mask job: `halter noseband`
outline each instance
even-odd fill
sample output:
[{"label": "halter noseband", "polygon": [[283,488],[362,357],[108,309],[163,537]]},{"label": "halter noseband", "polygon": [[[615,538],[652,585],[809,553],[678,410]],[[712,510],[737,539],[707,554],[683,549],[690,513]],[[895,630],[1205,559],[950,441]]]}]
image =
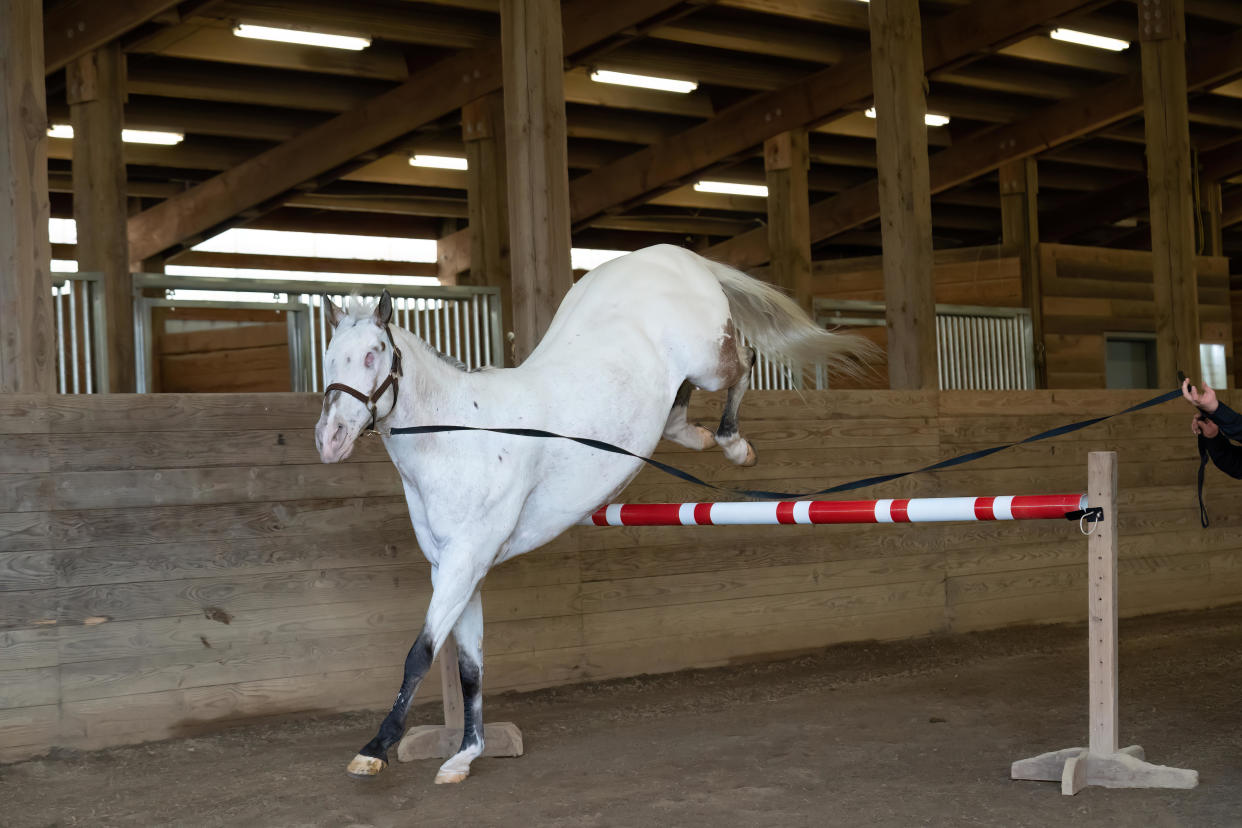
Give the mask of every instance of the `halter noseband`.
[{"label": "halter noseband", "polygon": [[370,420],[363,433],[374,433],[378,417],[376,405],[391,385],[394,398],[392,411],[396,407],[399,390],[399,380],[402,375],[402,354],[391,334],[390,325],[386,323],[383,327],[392,349],[392,355],[389,374],[369,397],[361,391],[342,383],[333,383],[326,388],[324,394],[325,400],[332,391],[342,391],[362,402],[372,416]]}]

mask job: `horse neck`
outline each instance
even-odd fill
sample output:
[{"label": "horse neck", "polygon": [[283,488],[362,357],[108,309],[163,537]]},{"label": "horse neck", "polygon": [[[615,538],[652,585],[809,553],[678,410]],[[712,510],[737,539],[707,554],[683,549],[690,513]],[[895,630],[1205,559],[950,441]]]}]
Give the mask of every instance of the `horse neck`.
[{"label": "horse neck", "polygon": [[443,360],[425,341],[406,330],[393,326],[391,330],[395,342],[402,352],[402,368],[397,405],[390,418],[390,425],[407,425],[426,418],[454,410],[466,379],[472,376]]}]

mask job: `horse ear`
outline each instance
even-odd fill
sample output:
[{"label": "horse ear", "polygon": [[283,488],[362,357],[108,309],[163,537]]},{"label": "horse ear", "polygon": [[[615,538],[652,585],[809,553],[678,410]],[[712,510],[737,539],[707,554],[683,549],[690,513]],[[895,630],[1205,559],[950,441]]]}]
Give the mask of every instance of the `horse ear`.
[{"label": "horse ear", "polygon": [[375,319],[378,324],[382,326],[388,325],[392,319],[393,307],[392,297],[386,289],[384,289],[379,302],[376,307],[375,314]]},{"label": "horse ear", "polygon": [[323,306],[327,312],[329,321],[332,327],[337,327],[345,315],[343,309],[337,305],[327,294],[322,295]]}]

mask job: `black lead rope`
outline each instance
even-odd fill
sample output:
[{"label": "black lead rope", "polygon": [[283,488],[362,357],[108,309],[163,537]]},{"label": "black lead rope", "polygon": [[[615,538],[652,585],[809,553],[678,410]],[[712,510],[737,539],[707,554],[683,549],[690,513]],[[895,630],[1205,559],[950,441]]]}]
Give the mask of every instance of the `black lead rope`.
[{"label": "black lead rope", "polygon": [[[796,493],[730,488],[711,483],[676,467],[600,440],[564,435],[540,429],[520,428],[495,428],[453,425],[432,425],[391,428],[390,433],[394,435],[413,435],[465,431],[479,431],[528,437],[564,439],[592,448],[637,459],[683,481],[735,495],[762,500],[792,500],[856,490],[924,472],[935,471],[968,463],[1016,446],[1027,444],[1071,433],[1110,419],[1162,404],[1181,396],[1181,388],[1162,394],[1113,414],[1088,419],[1060,426],[1017,441],[956,456],[914,470],[865,478],[810,492]],[[1200,502],[1202,505],[1202,488],[1203,472],[1200,468]],[[1207,519],[1201,504],[1202,517],[1205,527]]]},{"label": "black lead rope", "polygon": [[1206,438],[1200,437],[1198,441],[1198,447],[1200,458],[1200,462],[1197,474],[1197,490],[1198,502],[1202,527],[1206,529],[1209,525],[1209,517],[1204,502],[1203,493],[1205,478],[1205,470],[1209,460],[1209,456]]}]

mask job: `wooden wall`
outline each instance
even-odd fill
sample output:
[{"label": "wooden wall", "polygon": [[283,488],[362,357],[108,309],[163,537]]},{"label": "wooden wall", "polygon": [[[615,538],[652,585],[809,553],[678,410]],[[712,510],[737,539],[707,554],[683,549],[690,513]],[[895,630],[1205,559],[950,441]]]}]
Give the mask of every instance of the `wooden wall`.
[{"label": "wooden wall", "polygon": [[[0,396],[0,761],[36,755],[56,746],[87,748],[183,735],[276,714],[388,707],[428,599],[427,568],[417,551],[394,470],[377,442],[368,441],[348,463],[321,466],[310,434],[319,403],[313,395],[272,395]],[[874,527],[583,528],[490,574],[485,589],[488,693],[781,656],[848,640],[897,638],[1085,617],[1085,542],[1069,522]],[[1242,601],[1242,486],[1211,471],[1208,493],[1214,526],[1199,530],[1194,498],[1195,447],[1188,430],[1189,409],[1177,402],[1047,443],[1022,447],[942,475],[909,478],[859,496],[1045,493],[1083,488],[1088,449],[1121,450],[1122,534],[1121,606],[1125,615]],[[1144,393],[1060,392],[901,392],[751,393],[743,405],[743,429],[756,443],[761,463],[751,470],[730,466],[716,451],[699,454],[666,445],[661,457],[710,479],[794,490],[915,467],[947,455],[1020,437],[1067,420],[1122,409]],[[624,495],[633,502],[705,498],[705,492],[645,471]],[[719,414],[719,397],[695,401],[693,415],[709,423]],[[436,700],[439,682],[431,680],[419,699]],[[438,710],[422,708],[411,721],[434,721]]]},{"label": "wooden wall", "polygon": [[[1040,244],[1039,249],[1043,297],[1044,337],[1047,351],[1048,383],[1051,388],[1105,388],[1105,332],[1155,333],[1155,306],[1150,252],[1051,244]],[[1230,364],[1233,359],[1233,330],[1229,291],[1228,258],[1200,256],[1197,260],[1200,329],[1203,341],[1225,343]],[[1198,365],[1181,369],[1198,376]]]},{"label": "wooden wall", "polygon": [[[1105,333],[1155,333],[1155,311],[1150,252],[1051,244],[1039,244],[1044,339],[1049,388],[1104,388],[1106,384]],[[1020,260],[1000,246],[936,252],[936,303],[1004,307],[1022,307]],[[1231,307],[1227,257],[1198,257],[1200,325],[1203,341],[1225,343],[1230,366],[1234,364],[1234,337],[1242,335],[1233,318],[1242,312]],[[883,280],[879,257],[815,262],[815,297],[884,301]],[[887,376],[882,369],[860,382],[846,380],[835,384],[839,387],[887,388]],[[884,328],[861,328],[856,331],[883,347],[887,342]],[[1198,373],[1198,365],[1182,369]],[[1232,304],[1242,309],[1242,301]]]},{"label": "wooden wall", "polygon": [[[287,320],[283,311],[262,309],[201,307],[190,307],[152,309],[154,362],[153,391],[173,393],[231,393],[292,391]],[[206,323],[215,326],[169,332],[169,322]]]}]

